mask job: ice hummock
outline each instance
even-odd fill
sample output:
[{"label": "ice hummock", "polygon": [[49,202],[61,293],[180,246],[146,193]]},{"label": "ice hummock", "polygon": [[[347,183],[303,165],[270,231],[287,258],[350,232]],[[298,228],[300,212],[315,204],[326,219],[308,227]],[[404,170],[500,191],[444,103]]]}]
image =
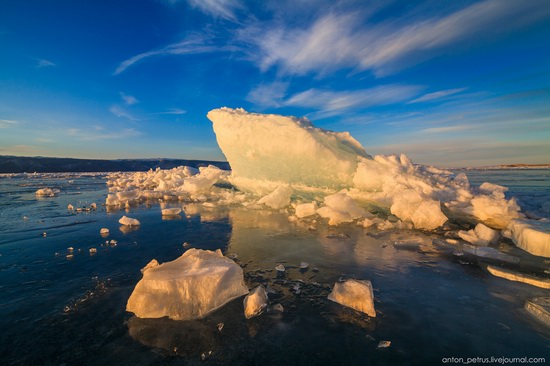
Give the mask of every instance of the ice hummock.
[{"label": "ice hummock", "polygon": [[[333,225],[358,224],[368,228],[374,225],[380,230],[411,228],[429,231],[452,227],[454,223],[484,224],[471,231],[462,231],[460,235],[476,245],[492,245],[499,239],[498,230],[508,231],[518,246],[536,255],[550,256],[541,240],[545,232],[535,220],[525,220],[516,199],[505,197],[506,187],[485,183],[478,187],[471,186],[465,173],[458,174],[433,167],[414,164],[406,155],[369,156],[361,145],[347,133],[337,133],[314,127],[308,119],[246,112],[242,109],[219,108],[208,113],[218,142],[233,170],[224,171],[212,166],[196,169],[185,167],[134,173],[115,173],[108,176],[109,194],[106,201],[107,208],[116,207],[129,209],[131,205],[152,200],[188,202],[200,202],[204,207],[236,205],[254,209],[267,209],[287,212],[290,220],[320,221]],[[520,236],[519,231],[532,234]],[[387,220],[391,214],[395,219]],[[526,225],[516,223],[518,219]]]},{"label": "ice hummock", "polygon": [[188,320],[201,318],[232,300],[248,293],[248,289],[244,282],[243,270],[232,260],[223,256],[220,250],[213,251],[190,249],[174,261],[159,264],[153,260],[143,269],[143,277],[136,286],[128,301],[126,310],[133,313],[140,318],[160,318],[165,316],[175,320]]}]

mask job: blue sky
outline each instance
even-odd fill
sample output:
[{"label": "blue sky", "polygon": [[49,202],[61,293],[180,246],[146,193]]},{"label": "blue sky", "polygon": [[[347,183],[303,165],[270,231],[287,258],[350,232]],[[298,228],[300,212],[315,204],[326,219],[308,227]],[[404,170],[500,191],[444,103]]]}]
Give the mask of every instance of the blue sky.
[{"label": "blue sky", "polygon": [[48,156],[96,158],[137,158],[160,157],[225,160],[218,147],[206,114],[211,109],[226,106],[264,113],[306,116],[317,126],[338,131],[348,131],[372,154],[407,153],[414,162],[448,167],[519,163],[550,163],[550,7],[547,0],[449,1],[421,1],[207,0],[59,1],[0,0],[0,155]]}]

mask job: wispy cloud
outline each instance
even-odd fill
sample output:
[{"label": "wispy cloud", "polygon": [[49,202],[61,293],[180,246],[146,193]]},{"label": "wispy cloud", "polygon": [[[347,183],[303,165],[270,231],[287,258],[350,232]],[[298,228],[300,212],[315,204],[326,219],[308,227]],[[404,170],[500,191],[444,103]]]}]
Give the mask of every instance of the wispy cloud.
[{"label": "wispy cloud", "polygon": [[114,115],[117,117],[127,119],[131,121],[136,121],[140,120],[120,106],[118,105],[114,105],[110,107],[109,111]]},{"label": "wispy cloud", "polygon": [[129,105],[133,105],[139,103],[139,100],[135,97],[131,95],[128,95],[122,92],[120,92],[120,95],[125,104]]},{"label": "wispy cloud", "polygon": [[215,52],[221,52],[230,51],[236,49],[232,46],[219,46],[213,43],[211,39],[205,35],[191,35],[183,41],[171,44],[163,48],[142,53],[132,57],[120,63],[113,74],[117,75],[123,72],[131,66],[146,59],[153,57],[171,55],[185,55],[206,53]]},{"label": "wispy cloud", "polygon": [[408,16],[374,23],[365,22],[357,12],[344,12],[333,11],[322,15],[311,24],[304,27],[291,27],[279,21],[268,26],[262,23],[253,23],[237,32],[239,40],[252,46],[250,55],[263,71],[273,66],[278,66],[282,72],[290,74],[305,74],[311,72],[322,74],[342,68],[351,68],[359,70],[372,70],[379,76],[386,75],[432,55],[446,46],[452,45],[472,36],[485,37],[504,31],[509,31],[548,17],[550,12],[547,2],[543,0],[536,0],[528,2],[488,0],[470,6],[450,14],[421,19]]},{"label": "wispy cloud", "polygon": [[173,108],[166,111],[154,113],[154,114],[161,115],[182,115],[188,113],[185,110],[177,108]]},{"label": "wispy cloud", "polygon": [[387,105],[404,101],[418,94],[422,87],[413,85],[389,84],[391,85],[382,85],[367,89],[351,91],[333,91],[314,89],[310,89],[293,95],[283,102],[285,106],[294,106],[315,108],[327,115],[335,114],[344,110],[355,109],[360,109],[375,106]]},{"label": "wispy cloud", "polygon": [[21,123],[20,121],[4,119],[0,119],[0,128],[7,128],[11,126],[18,125],[22,124]]},{"label": "wispy cloud", "polygon": [[264,107],[279,107],[283,105],[283,98],[285,97],[286,91],[288,87],[288,83],[284,82],[276,81],[276,82],[265,84],[263,83],[257,86],[249,92],[245,99],[248,101],[253,103],[257,106]]},{"label": "wispy cloud", "polygon": [[426,94],[409,102],[408,103],[408,104],[424,102],[431,101],[437,99],[443,98],[451,95],[459,93],[466,90],[468,88],[455,88],[457,89],[452,89],[444,90]]},{"label": "wispy cloud", "polygon": [[188,2],[192,7],[197,8],[201,11],[216,18],[222,18],[233,21],[237,19],[236,15],[236,11],[243,8],[243,6],[240,1],[236,0],[188,0]]},{"label": "wispy cloud", "polygon": [[104,130],[103,128],[97,128],[98,126],[94,126],[90,129],[82,129],[70,128],[65,130],[66,134],[71,137],[71,139],[82,141],[114,140],[119,139],[125,139],[139,136],[143,133],[133,128],[113,129]]},{"label": "wispy cloud", "polygon": [[56,64],[48,60],[44,59],[37,59],[37,63],[36,67],[38,68],[55,67],[56,65]]},{"label": "wispy cloud", "polygon": [[473,127],[470,125],[453,125],[451,126],[437,127],[427,128],[420,131],[422,133],[430,133],[434,134],[439,133],[446,133],[460,131],[471,129]]}]

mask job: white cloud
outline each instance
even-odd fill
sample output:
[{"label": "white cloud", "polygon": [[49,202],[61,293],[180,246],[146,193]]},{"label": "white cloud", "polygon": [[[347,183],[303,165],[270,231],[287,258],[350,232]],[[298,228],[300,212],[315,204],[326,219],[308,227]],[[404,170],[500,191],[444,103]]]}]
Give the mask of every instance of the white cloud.
[{"label": "white cloud", "polygon": [[134,116],[123,108],[117,105],[113,105],[109,110],[111,113],[117,117],[127,119],[131,121],[138,121],[139,119]]},{"label": "white cloud", "polygon": [[120,95],[125,104],[129,105],[133,105],[139,103],[139,100],[135,97],[131,95],[128,95],[122,92],[120,92]]},{"label": "white cloud", "polygon": [[382,85],[367,89],[351,91],[332,91],[315,89],[311,89],[295,94],[284,101],[284,105],[315,108],[325,113],[336,113],[343,110],[367,108],[372,106],[385,105],[401,102],[417,95],[421,88],[420,86],[408,85],[391,84],[389,85]]},{"label": "white cloud", "polygon": [[169,111],[159,112],[158,112],[154,114],[161,115],[182,115],[188,113],[185,110],[177,108],[173,108],[171,109],[167,110]]},{"label": "white cloud", "polygon": [[0,119],[0,128],[8,128],[8,127],[21,124],[21,122],[20,121],[4,119]]},{"label": "white cloud", "polygon": [[36,68],[52,67],[56,66],[56,64],[48,60],[44,59],[38,59],[37,62]]},{"label": "white cloud", "polygon": [[451,95],[459,93],[466,90],[468,88],[458,88],[454,89],[450,89],[426,94],[407,103],[409,104],[423,102],[430,101],[441,98]]},{"label": "white cloud", "polygon": [[245,99],[248,101],[253,103],[258,106],[265,107],[278,107],[282,106],[284,97],[289,83],[277,81],[269,84],[261,84],[256,87],[249,92]]},{"label": "white cloud", "polygon": [[210,40],[204,35],[193,35],[182,41],[172,44],[157,50],[154,50],[142,53],[132,57],[120,63],[113,74],[117,75],[123,72],[129,67],[145,59],[158,56],[175,55],[184,55],[227,51],[234,50],[234,47],[230,46],[219,46],[212,44]]},{"label": "white cloud", "polygon": [[237,0],[188,0],[188,2],[192,7],[197,8],[201,11],[216,18],[223,18],[229,20],[235,21],[237,18],[235,14],[236,11],[243,8],[242,4]]},{"label": "white cloud", "polygon": [[406,17],[373,23],[366,23],[358,13],[343,13],[331,12],[320,17],[311,24],[304,27],[290,27],[280,22],[269,25],[254,23],[238,32],[238,39],[253,48],[248,55],[253,58],[261,69],[265,70],[276,65],[283,72],[289,74],[305,74],[311,72],[322,74],[342,68],[353,68],[359,70],[373,70],[377,75],[382,76],[415,63],[439,51],[444,47],[457,43],[469,37],[481,38],[513,30],[526,24],[540,20],[550,15],[550,8],[545,0],[535,0],[527,2],[488,0],[467,7],[448,15],[422,19]]}]

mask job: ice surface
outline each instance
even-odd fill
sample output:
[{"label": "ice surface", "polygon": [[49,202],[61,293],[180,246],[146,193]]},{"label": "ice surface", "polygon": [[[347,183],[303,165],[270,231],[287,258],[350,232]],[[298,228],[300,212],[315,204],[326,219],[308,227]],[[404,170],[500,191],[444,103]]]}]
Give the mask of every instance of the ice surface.
[{"label": "ice surface", "polygon": [[537,220],[517,219],[511,222],[507,230],[510,234],[513,241],[518,247],[534,255],[546,257],[550,257],[550,220],[546,219]]},{"label": "ice surface", "polygon": [[119,222],[121,225],[130,226],[140,226],[140,221],[134,218],[130,218],[126,216],[123,216],[120,220],[119,218]]},{"label": "ice surface", "polygon": [[256,316],[260,315],[268,305],[267,303],[268,299],[267,294],[263,286],[259,285],[247,295],[243,301],[244,308],[244,312],[246,319],[249,319]]},{"label": "ice surface", "polygon": [[365,313],[371,317],[376,317],[376,314],[374,306],[374,296],[371,282],[367,280],[362,280],[348,279],[347,281],[335,283],[332,292],[328,295],[328,299],[361,312]]},{"label": "ice surface", "polygon": [[487,269],[490,273],[498,277],[504,278],[513,281],[525,283],[541,288],[550,289],[550,278],[542,278],[525,274],[507,269],[489,265]]},{"label": "ice surface", "polygon": [[482,258],[489,259],[502,262],[511,263],[519,263],[520,259],[518,257],[505,253],[499,251],[493,248],[489,247],[479,247],[467,245],[464,245],[462,249],[464,252]]},{"label": "ice surface", "polygon": [[458,232],[459,237],[468,242],[475,245],[486,246],[495,243],[501,237],[498,231],[492,229],[481,223],[478,223],[474,229],[467,231],[462,230]]},{"label": "ice surface", "polygon": [[339,193],[337,194],[329,195],[324,197],[325,206],[318,209],[317,212],[321,217],[329,219],[329,225],[338,225],[342,223],[350,222],[363,217],[365,210],[361,209],[354,200],[345,193]]},{"label": "ice surface", "polygon": [[141,318],[158,318],[166,316],[175,320],[187,320],[201,318],[230,301],[248,293],[248,289],[244,283],[243,270],[232,260],[223,256],[220,250],[212,251],[190,249],[180,257],[173,261],[157,265],[153,261],[144,268],[143,277],[136,286],[128,301],[126,310]]}]

